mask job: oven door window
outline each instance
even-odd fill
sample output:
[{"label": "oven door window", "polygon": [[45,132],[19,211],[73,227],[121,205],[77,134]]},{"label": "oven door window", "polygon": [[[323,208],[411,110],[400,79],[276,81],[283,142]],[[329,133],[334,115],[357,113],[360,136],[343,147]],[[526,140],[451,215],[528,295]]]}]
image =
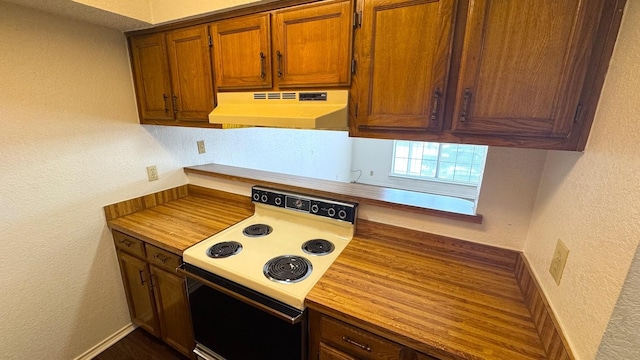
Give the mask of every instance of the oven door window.
[{"label": "oven door window", "polygon": [[266,359],[299,360],[305,358],[305,343],[306,320],[293,324],[288,323],[254,307],[211,288],[192,279],[188,278],[189,298],[195,337],[196,341],[228,360],[259,359]]}]

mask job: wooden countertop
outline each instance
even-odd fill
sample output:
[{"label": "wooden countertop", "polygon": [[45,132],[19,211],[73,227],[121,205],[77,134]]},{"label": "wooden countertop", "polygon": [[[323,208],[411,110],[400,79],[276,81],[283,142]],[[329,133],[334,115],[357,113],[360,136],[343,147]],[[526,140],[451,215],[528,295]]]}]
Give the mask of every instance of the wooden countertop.
[{"label": "wooden countertop", "polygon": [[[359,219],[355,237],[307,296],[306,304],[310,308],[350,323],[413,349],[444,358],[475,359],[545,359],[543,347],[515,277],[516,252],[381,224]],[[188,247],[253,214],[253,205],[248,197],[236,195],[190,185],[104,207],[109,227],[180,255]]]},{"label": "wooden countertop", "polygon": [[161,204],[109,220],[107,225],[111,228],[138,238],[175,254],[181,255],[185,249],[240,221],[245,219],[253,214],[253,205],[248,197],[239,196],[197,187],[189,186],[188,196],[186,192],[183,197],[164,202]]},{"label": "wooden countertop", "polygon": [[545,352],[514,274],[515,252],[361,220],[359,219],[357,234],[308,295],[306,301],[307,306],[419,351],[434,355],[450,355],[464,359],[545,359]]}]

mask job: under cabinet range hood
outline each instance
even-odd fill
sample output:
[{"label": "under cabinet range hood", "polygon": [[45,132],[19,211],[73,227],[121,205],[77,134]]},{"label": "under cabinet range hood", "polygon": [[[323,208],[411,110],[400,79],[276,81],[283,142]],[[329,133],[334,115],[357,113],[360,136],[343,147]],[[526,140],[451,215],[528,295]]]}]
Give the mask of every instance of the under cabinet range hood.
[{"label": "under cabinet range hood", "polygon": [[243,127],[247,126],[335,130],[348,130],[348,90],[331,90],[329,91],[272,92],[221,92],[217,94],[218,105],[209,115],[209,122],[213,124],[222,124],[224,128]]}]

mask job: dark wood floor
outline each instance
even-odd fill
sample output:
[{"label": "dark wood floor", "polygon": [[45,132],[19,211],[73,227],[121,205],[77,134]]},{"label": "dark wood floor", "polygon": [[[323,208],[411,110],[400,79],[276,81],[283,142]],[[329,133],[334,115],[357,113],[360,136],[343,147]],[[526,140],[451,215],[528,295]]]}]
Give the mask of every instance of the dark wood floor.
[{"label": "dark wood floor", "polygon": [[138,328],[130,334],[113,345],[94,358],[94,360],[189,360],[184,356],[169,346],[140,328]]}]

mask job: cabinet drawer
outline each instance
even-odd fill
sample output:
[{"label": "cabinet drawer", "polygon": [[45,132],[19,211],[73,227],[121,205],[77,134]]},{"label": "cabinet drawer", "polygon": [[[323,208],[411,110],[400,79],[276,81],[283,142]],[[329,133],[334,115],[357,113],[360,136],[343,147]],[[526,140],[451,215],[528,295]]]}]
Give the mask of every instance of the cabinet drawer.
[{"label": "cabinet drawer", "polygon": [[121,233],[117,231],[113,231],[114,242],[116,247],[126,252],[139,257],[144,258],[145,254],[144,243],[140,240],[125,234]]},{"label": "cabinet drawer", "polygon": [[170,271],[173,273],[177,267],[181,264],[181,260],[180,256],[174,254],[149,244],[146,244],[147,259],[150,264],[155,265]]},{"label": "cabinet drawer", "polygon": [[399,359],[401,355],[402,346],[373,334],[339,321],[323,316],[321,322],[321,335],[322,341],[327,343],[338,349],[342,350],[359,358],[375,360],[379,360]]}]

